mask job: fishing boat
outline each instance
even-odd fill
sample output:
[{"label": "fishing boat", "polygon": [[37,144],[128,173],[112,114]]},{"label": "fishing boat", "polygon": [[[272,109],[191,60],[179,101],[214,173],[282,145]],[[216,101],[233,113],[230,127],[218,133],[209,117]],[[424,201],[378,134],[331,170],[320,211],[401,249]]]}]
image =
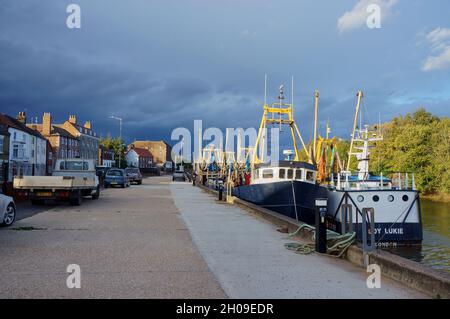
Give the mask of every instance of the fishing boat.
[{"label": "fishing boat", "polygon": [[361,125],[357,126],[363,94],[360,90],[357,95],[357,101],[350,146],[349,157],[355,156],[358,162],[358,170],[356,174],[350,173],[350,160],[348,160],[346,170],[340,172],[332,177],[331,182],[328,186],[328,222],[329,228],[339,232],[355,231],[358,239],[362,239],[362,219],[365,218],[371,226],[375,235],[375,241],[378,246],[391,246],[415,244],[421,244],[423,238],[421,217],[420,196],[415,184],[415,178],[413,173],[396,173],[375,175],[371,173],[369,168],[370,158],[370,149],[374,143],[383,141],[383,137],[379,131],[370,130],[368,125]]},{"label": "fishing boat", "polygon": [[[234,196],[244,200],[274,211],[291,218],[310,224],[314,224],[315,214],[315,198],[327,196],[327,189],[317,183],[318,172],[314,164],[300,160],[300,151],[298,147],[299,141],[302,145],[307,158],[309,156],[307,149],[293,116],[293,83],[292,85],[292,98],[291,103],[284,103],[284,86],[280,86],[278,100],[270,105],[265,102],[263,107],[264,111],[255,146],[252,150],[252,155],[250,163],[250,181],[245,185],[241,185],[234,188]],[[278,161],[265,161],[264,147],[268,145],[267,136],[267,129],[269,125],[287,126],[291,134],[293,150],[285,153],[294,157]]]}]

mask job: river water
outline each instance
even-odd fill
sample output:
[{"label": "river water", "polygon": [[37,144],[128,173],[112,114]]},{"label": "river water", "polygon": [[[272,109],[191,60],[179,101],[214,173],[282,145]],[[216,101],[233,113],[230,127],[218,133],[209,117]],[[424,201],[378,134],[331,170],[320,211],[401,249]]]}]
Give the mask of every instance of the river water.
[{"label": "river water", "polygon": [[411,247],[397,248],[390,250],[394,253],[418,262],[428,267],[450,274],[450,203],[444,203],[425,200],[421,200],[423,229],[423,242],[421,247]]}]

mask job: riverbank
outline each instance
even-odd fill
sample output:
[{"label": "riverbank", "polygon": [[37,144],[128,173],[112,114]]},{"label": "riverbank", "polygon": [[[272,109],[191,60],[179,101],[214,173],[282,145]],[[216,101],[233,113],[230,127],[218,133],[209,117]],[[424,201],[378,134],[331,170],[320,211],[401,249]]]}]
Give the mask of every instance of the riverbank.
[{"label": "riverbank", "polygon": [[448,203],[450,203],[450,194],[441,193],[437,193],[437,194],[426,194],[421,195],[421,198],[435,202]]}]

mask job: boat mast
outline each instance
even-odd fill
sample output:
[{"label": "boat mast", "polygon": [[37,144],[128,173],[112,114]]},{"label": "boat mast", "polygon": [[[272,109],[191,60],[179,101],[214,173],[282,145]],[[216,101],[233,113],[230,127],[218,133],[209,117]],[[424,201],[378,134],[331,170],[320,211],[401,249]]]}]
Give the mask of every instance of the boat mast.
[{"label": "boat mast", "polygon": [[317,90],[315,90],[314,99],[314,125],[313,140],[313,144],[312,157],[314,160],[316,156],[317,136],[318,116],[318,107],[319,95],[319,91]]},{"label": "boat mast", "polygon": [[353,148],[356,130],[360,107],[362,98],[363,98],[363,93],[360,89],[357,93],[357,101],[355,113],[354,117],[353,126],[351,137],[351,142],[349,150],[347,164],[346,171],[350,171],[350,167],[351,155],[353,155]]}]

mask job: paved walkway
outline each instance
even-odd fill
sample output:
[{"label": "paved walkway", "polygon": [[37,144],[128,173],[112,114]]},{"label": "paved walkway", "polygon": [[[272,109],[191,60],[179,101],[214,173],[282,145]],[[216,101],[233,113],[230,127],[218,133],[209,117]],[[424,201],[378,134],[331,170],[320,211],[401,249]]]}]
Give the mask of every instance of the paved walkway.
[{"label": "paved walkway", "polygon": [[176,204],[200,252],[228,296],[232,298],[423,298],[424,296],[382,277],[381,289],[370,289],[365,285],[368,273],[346,261],[318,255],[300,255],[286,249],[282,246],[291,240],[287,235],[276,231],[275,226],[248,212],[235,206],[217,202],[214,196],[186,183],[173,183],[170,187]]}]

